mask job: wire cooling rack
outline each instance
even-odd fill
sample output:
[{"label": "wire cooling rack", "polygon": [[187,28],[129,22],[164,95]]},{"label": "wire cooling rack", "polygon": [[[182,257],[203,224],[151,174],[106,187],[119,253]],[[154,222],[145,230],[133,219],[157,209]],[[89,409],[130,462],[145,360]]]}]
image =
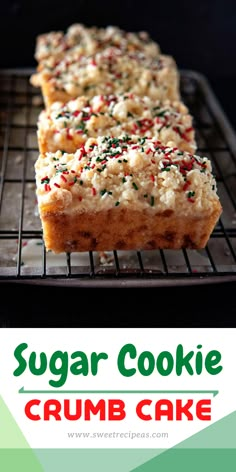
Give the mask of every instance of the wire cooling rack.
[{"label": "wire cooling rack", "polygon": [[236,137],[206,79],[198,73],[191,71],[181,71],[181,90],[182,98],[193,116],[199,155],[205,155],[211,159],[217,182],[218,192],[223,208],[223,213],[204,250],[188,250],[118,251],[102,253],[91,252],[55,255],[45,250],[35,194],[34,164],[38,155],[36,132],[37,117],[43,106],[42,98],[39,91],[30,86],[29,77],[33,70],[1,70],[0,75],[0,163],[1,167],[0,194],[0,282],[6,282],[92,287],[96,286],[111,287],[138,287],[192,284],[204,284],[212,282],[236,281]]}]

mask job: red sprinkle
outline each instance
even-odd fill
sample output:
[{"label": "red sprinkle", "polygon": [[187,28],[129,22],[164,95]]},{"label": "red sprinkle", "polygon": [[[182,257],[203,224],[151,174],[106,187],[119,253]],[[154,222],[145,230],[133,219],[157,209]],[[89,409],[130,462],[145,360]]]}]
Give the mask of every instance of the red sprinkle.
[{"label": "red sprinkle", "polygon": [[156,181],[155,180],[154,175],[151,175],[150,177],[152,182]]},{"label": "red sprinkle", "polygon": [[50,191],[51,189],[50,185],[49,184],[45,184],[44,187],[45,191]]},{"label": "red sprinkle", "polygon": [[173,129],[177,134],[179,134],[180,137],[182,137],[182,134],[179,128],[174,126]]},{"label": "red sprinkle", "polygon": [[79,196],[78,199],[80,201],[82,201],[82,196]]},{"label": "red sprinkle", "polygon": [[68,127],[66,130],[66,136],[68,140],[72,140],[73,138],[70,133],[70,131]]},{"label": "red sprinkle", "polygon": [[146,154],[150,154],[148,153],[153,152],[151,148],[149,148],[146,150]]},{"label": "red sprinkle", "polygon": [[190,142],[190,140],[186,134],[187,133],[183,133],[181,137],[182,137],[182,140],[183,138],[186,142]]},{"label": "red sprinkle", "polygon": [[132,133],[134,133],[135,134],[138,128],[138,125],[135,123],[134,122],[132,129]]},{"label": "red sprinkle", "polygon": [[65,182],[67,182],[67,180],[64,176],[64,175],[61,174],[60,178]]},{"label": "red sprinkle", "polygon": [[60,185],[56,183],[54,183],[54,185],[55,187],[60,188]]},{"label": "red sprinkle", "polygon": [[193,127],[190,127],[185,130],[186,132],[187,133],[193,131]]},{"label": "red sprinkle", "polygon": [[183,191],[186,191],[190,185],[190,182],[188,181],[186,181],[183,187]]},{"label": "red sprinkle", "polygon": [[96,194],[97,193],[95,188],[93,186],[92,191],[92,195],[95,196]]},{"label": "red sprinkle", "polygon": [[194,199],[192,198],[188,198],[188,201],[192,203],[194,203]]},{"label": "red sprinkle", "polygon": [[80,155],[79,160],[81,160],[83,156],[86,156],[87,155],[86,151],[84,147],[84,145],[82,145],[80,149]]}]

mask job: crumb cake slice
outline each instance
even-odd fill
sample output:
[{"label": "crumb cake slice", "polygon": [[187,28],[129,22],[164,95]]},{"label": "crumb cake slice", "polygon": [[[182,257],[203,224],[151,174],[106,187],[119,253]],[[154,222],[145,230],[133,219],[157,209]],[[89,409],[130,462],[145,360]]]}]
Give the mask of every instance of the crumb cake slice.
[{"label": "crumb cake slice", "polygon": [[103,50],[103,51],[90,56],[74,54],[68,55],[62,60],[57,62],[55,66],[49,70],[44,70],[41,74],[41,80],[42,92],[46,107],[49,107],[53,102],[58,101],[66,102],[73,98],[83,95],[89,97],[102,94],[124,93],[129,92],[141,96],[148,96],[153,99],[166,100],[164,99],[177,100],[180,98],[179,93],[179,74],[174,60],[171,56],[161,55],[154,59],[146,56],[140,52],[129,52],[124,55],[120,49],[111,47]]},{"label": "crumb cake slice", "polygon": [[35,165],[38,203],[46,248],[56,253],[94,250],[98,251],[128,249],[144,249],[167,248],[171,249],[188,248],[204,248],[222,210],[216,191],[216,184],[212,173],[209,159],[190,154],[168,146],[164,146],[155,139],[132,138],[126,135],[117,138],[109,137],[90,138],[75,154],[58,152],[40,155]]},{"label": "crumb cake slice", "polygon": [[154,58],[158,56],[160,52],[159,45],[151,39],[147,32],[141,31],[136,33],[132,32],[127,32],[115,26],[109,26],[105,28],[87,27],[82,24],[75,24],[70,26],[65,34],[61,31],[54,31],[44,34],[38,36],[36,42],[35,58],[38,62],[37,74],[34,74],[31,78],[32,85],[41,86],[41,72],[46,69],[54,68],[57,61],[74,54],[88,56],[96,53],[108,47],[117,47],[124,55],[128,52],[142,52],[145,56]]},{"label": "crumb cake slice", "polygon": [[87,55],[92,54],[101,50],[108,46],[114,46],[119,48],[125,53],[128,51],[140,51],[150,57],[155,57],[160,53],[159,45],[151,39],[148,33],[144,31],[134,32],[128,32],[123,30],[116,26],[107,26],[106,28],[90,27],[78,23],[70,26],[65,34],[61,31],[54,31],[40,35],[36,38],[36,44],[35,59],[40,62],[50,57],[58,57],[62,56],[67,52],[79,48]]},{"label": "crumb cake slice", "polygon": [[181,102],[177,101],[171,102],[167,100],[162,103],[158,101],[154,101],[147,97],[139,97],[129,93],[122,95],[99,95],[92,98],[80,97],[64,104],[60,102],[54,102],[49,109],[41,112],[38,123],[38,139],[40,152],[55,152],[59,149],[71,153],[75,152],[89,137],[95,137],[109,135],[116,137],[124,133],[146,137],[155,137],[165,145],[170,141],[181,150],[195,153],[196,147],[192,119],[186,106]]}]

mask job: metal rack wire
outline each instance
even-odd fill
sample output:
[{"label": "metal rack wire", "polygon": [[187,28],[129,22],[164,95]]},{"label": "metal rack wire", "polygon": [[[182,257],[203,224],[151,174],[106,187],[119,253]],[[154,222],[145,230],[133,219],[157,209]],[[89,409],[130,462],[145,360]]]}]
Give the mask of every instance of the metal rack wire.
[{"label": "metal rack wire", "polygon": [[35,197],[34,163],[38,154],[36,135],[36,127],[37,117],[43,105],[40,93],[29,84],[29,77],[33,70],[3,70],[0,74],[0,163],[1,167],[0,194],[0,282],[20,282],[37,284],[92,286],[112,286],[123,287],[198,284],[236,280],[236,138],[206,79],[196,72],[190,71],[181,71],[181,89],[182,97],[194,118],[194,124],[198,146],[198,154],[207,156],[211,159],[223,208],[223,214],[210,239],[206,248],[200,251],[189,250],[175,251],[166,250],[154,251],[117,251],[106,253],[102,256],[97,253],[79,254],[74,253],[57,256],[45,251]]}]

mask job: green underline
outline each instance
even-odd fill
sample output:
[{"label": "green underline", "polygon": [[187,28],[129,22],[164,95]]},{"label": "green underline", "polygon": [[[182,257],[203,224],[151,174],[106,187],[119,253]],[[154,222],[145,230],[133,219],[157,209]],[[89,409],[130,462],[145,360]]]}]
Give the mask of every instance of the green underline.
[{"label": "green underline", "polygon": [[19,391],[19,393],[24,394],[211,394],[215,397],[219,392],[218,390],[54,390],[26,390],[23,386]]}]

